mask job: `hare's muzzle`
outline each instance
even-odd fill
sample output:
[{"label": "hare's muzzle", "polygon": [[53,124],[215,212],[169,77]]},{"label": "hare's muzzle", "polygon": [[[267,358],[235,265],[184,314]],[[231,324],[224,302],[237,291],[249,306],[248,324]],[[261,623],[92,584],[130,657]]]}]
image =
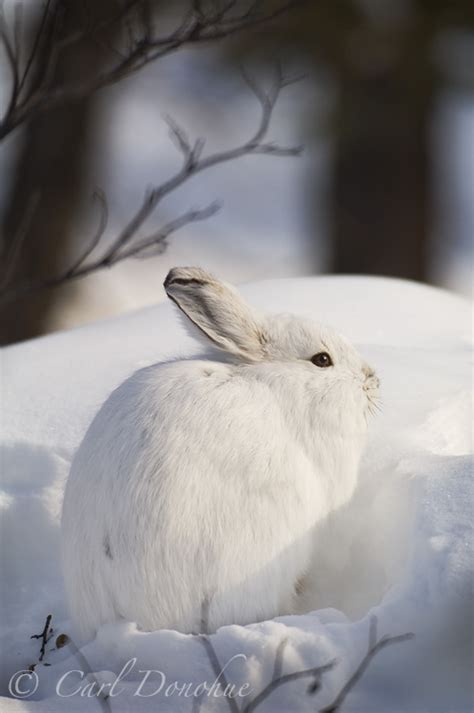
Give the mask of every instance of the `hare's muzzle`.
[{"label": "hare's muzzle", "polygon": [[380,385],[380,381],[375,372],[368,364],[363,367],[363,371],[365,378],[363,386],[364,391],[368,392],[372,392],[377,391]]}]

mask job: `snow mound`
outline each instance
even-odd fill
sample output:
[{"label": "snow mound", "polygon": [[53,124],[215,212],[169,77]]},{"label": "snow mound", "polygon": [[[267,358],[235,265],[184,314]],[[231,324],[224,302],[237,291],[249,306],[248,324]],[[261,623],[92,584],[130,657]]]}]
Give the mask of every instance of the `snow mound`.
[{"label": "snow mound", "polygon": [[[344,701],[343,710],[400,713],[466,713],[472,709],[471,669],[472,665],[472,455],[471,304],[446,292],[398,280],[358,277],[322,277],[265,281],[245,286],[242,293],[255,305],[273,312],[294,312],[331,324],[352,340],[380,374],[384,409],[373,421],[357,491],[349,504],[320,526],[312,592],[304,613],[244,627],[226,626],[209,638],[227,678],[240,692],[241,709],[270,682],[279,645],[286,639],[282,664],[283,674],[337,662],[321,676],[321,688],[310,696],[307,679],[292,680],[279,687],[258,706],[257,711],[315,711],[330,703],[366,655],[373,615],[377,616],[377,636],[415,633],[415,638],[385,647],[371,662],[369,668]],[[83,690],[89,680],[104,684],[112,711],[195,711],[199,685],[217,679],[201,639],[170,631],[140,632],[131,621],[103,626],[95,640],[78,652],[73,645],[55,648],[55,636],[69,631],[59,561],[59,523],[62,495],[71,459],[92,417],[107,395],[134,370],[169,357],[192,354],[199,348],[184,331],[171,304],[162,304],[130,315],[14,346],[2,351],[2,481],[0,495],[2,546],[1,710],[46,712],[98,709],[97,695]],[[13,675],[38,661],[40,643],[29,636],[41,632],[47,614],[52,613],[54,632],[43,661],[22,678]],[[201,711],[229,710],[222,698],[205,694],[200,700]]]}]

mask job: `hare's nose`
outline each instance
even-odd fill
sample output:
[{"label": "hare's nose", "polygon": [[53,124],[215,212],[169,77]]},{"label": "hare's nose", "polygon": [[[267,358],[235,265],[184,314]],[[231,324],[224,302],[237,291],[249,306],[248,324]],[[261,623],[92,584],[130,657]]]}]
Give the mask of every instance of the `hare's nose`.
[{"label": "hare's nose", "polygon": [[362,368],[362,370],[367,379],[371,378],[371,377],[375,376],[375,372],[368,364],[364,364]]},{"label": "hare's nose", "polygon": [[380,384],[379,380],[374,370],[367,364],[363,366],[362,370],[365,377],[364,390],[368,391],[369,390],[374,388],[378,388]]}]

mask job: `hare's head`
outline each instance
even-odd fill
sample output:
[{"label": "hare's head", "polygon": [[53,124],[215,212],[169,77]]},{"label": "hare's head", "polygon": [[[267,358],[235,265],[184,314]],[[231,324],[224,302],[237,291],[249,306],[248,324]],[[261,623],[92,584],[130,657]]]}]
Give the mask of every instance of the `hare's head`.
[{"label": "hare's head", "polygon": [[171,269],[164,284],[167,294],[190,320],[218,347],[230,354],[255,377],[268,383],[281,399],[288,403],[288,407],[316,415],[319,421],[324,420],[333,428],[356,429],[365,425],[367,414],[376,408],[379,382],[374,370],[365,362],[349,342],[330,328],[292,314],[264,315],[247,305],[233,287],[216,279],[205,271],[195,267]]}]

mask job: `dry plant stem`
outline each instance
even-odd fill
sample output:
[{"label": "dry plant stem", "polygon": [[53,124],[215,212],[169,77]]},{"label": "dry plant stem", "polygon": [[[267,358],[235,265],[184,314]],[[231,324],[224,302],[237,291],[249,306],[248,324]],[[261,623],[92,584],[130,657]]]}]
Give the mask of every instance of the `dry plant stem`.
[{"label": "dry plant stem", "polygon": [[[70,648],[73,654],[80,663],[82,673],[90,678],[99,690],[100,684],[93,672],[87,660],[71,638],[67,635],[67,644]],[[48,614],[43,631],[37,635],[32,635],[30,639],[42,639],[42,644],[39,659],[40,663],[43,660],[47,643],[48,643],[53,635],[53,628],[51,627],[52,615]],[[101,708],[105,713],[112,713],[110,702],[107,696],[96,695],[95,697],[98,701]],[[48,666],[51,664],[44,664]]]},{"label": "dry plant stem", "polygon": [[[199,635],[197,638],[204,648],[205,649],[213,670],[215,676],[221,681],[224,688],[228,690],[229,684],[224,671],[220,664],[220,663],[214,648],[210,640],[207,635]],[[235,699],[227,695],[225,698],[231,713],[241,713],[238,705]]]},{"label": "dry plant stem", "polygon": [[166,224],[160,229],[140,239],[136,239],[137,233],[156,209],[163,199],[179,188],[196,175],[212,167],[250,155],[297,156],[302,152],[302,146],[282,147],[266,139],[275,107],[282,89],[298,80],[285,77],[278,66],[274,84],[267,92],[245,73],[244,77],[260,104],[261,114],[257,128],[247,141],[231,149],[202,157],[205,140],[199,137],[193,144],[182,128],[170,117],[166,118],[171,136],[183,158],[182,166],[170,179],[148,191],[141,205],[129,222],[99,257],[91,261],[87,261],[91,254],[99,245],[107,224],[108,213],[105,196],[99,192],[95,193],[101,208],[100,222],[97,230],[85,251],[63,274],[33,283],[12,286],[4,285],[0,292],[0,302],[7,302],[42,289],[54,287],[82,277],[132,257],[138,257],[151,250],[160,252],[165,249],[168,237],[186,225],[209,218],[217,212],[219,204],[215,202],[205,208],[189,210]]},{"label": "dry plant stem", "polygon": [[41,644],[40,655],[38,660],[42,662],[45,654],[46,646],[53,634],[53,631],[51,625],[52,615],[48,613],[45,623],[43,631],[39,634],[35,635],[31,635],[30,639],[40,639],[42,643]]},{"label": "dry plant stem", "polygon": [[367,653],[351,677],[341,689],[332,703],[319,710],[319,713],[337,713],[341,707],[348,695],[363,676],[374,657],[384,648],[393,644],[405,642],[414,638],[414,633],[408,633],[396,636],[390,636],[386,635],[377,641],[377,619],[374,615],[370,620],[369,639],[369,644]]},{"label": "dry plant stem", "polygon": [[[268,685],[248,703],[241,709],[233,698],[226,695],[225,699],[231,713],[252,713],[278,688],[293,681],[306,678],[313,679],[313,683],[309,685],[308,691],[312,696],[319,691],[323,674],[333,669],[337,662],[335,659],[323,665],[287,674],[282,674],[284,659],[284,652],[288,642],[288,637],[280,641],[276,651],[272,677]],[[351,691],[364,675],[372,659],[383,649],[390,645],[414,639],[414,634],[410,633],[396,636],[385,635],[377,641],[377,619],[374,615],[370,620],[368,649],[367,653],[353,674],[341,689],[332,703],[319,710],[319,713],[337,713]],[[201,606],[201,632],[207,632],[196,637],[204,648],[216,676],[222,680],[223,685],[227,688],[229,684],[223,672],[215,650],[207,633],[210,602],[206,600]],[[202,698],[194,705],[194,713],[198,712],[201,708]]]},{"label": "dry plant stem", "polygon": [[[319,690],[322,675],[334,668],[337,663],[335,659],[323,665],[282,675],[285,649],[288,643],[288,637],[280,641],[276,651],[272,677],[269,683],[251,701],[241,708],[235,699],[228,694],[224,698],[231,713],[252,713],[281,686],[300,679],[308,678],[314,681],[307,690],[313,695]],[[414,639],[413,633],[394,636],[385,635],[377,641],[377,619],[374,615],[370,621],[368,651],[352,675],[331,703],[323,708],[319,709],[319,713],[337,713],[351,691],[364,675],[373,658],[383,649],[390,645]],[[227,677],[208,634],[208,627],[210,600],[205,600],[201,607],[201,633],[196,635],[196,639],[203,647],[215,675],[225,690],[229,691],[230,687]],[[72,640],[68,636],[68,644],[80,664],[84,675],[88,675],[99,689],[100,685],[87,660]],[[43,660],[46,646],[52,635],[51,621],[53,616],[48,614],[42,634],[30,636],[42,640],[39,662]],[[109,697],[99,695],[95,696],[104,713],[112,713]],[[200,713],[204,696],[193,701],[193,713]]]},{"label": "dry plant stem", "polygon": [[[335,665],[337,661],[333,660],[324,665],[286,674],[281,674],[283,663],[283,657],[284,649],[287,643],[287,639],[283,639],[278,646],[276,654],[272,678],[268,685],[241,709],[239,707],[235,699],[228,696],[224,697],[231,713],[251,713],[257,709],[276,689],[290,682],[306,678],[318,680],[326,672],[332,669]],[[198,639],[205,649],[215,675],[221,679],[224,688],[228,688],[229,685],[211,641],[208,636],[200,635]]]},{"label": "dry plant stem", "polygon": [[[208,596],[201,602],[200,634],[197,635],[197,639],[203,647],[210,662],[216,679],[222,682],[224,689],[228,690],[229,684],[225,672],[220,663],[217,654],[209,637],[209,613],[212,600],[212,596]],[[224,696],[231,713],[241,713],[237,702],[229,696]],[[203,696],[195,702],[193,713],[198,713],[201,707]]]},{"label": "dry plant stem", "polygon": [[[268,685],[241,709],[235,699],[227,695],[225,699],[231,713],[251,713],[273,693],[277,688],[290,682],[304,678],[312,678],[319,683],[321,676],[334,667],[336,660],[331,661],[324,665],[288,674],[282,674],[284,654],[285,649],[288,643],[288,637],[282,639],[277,647],[271,680]],[[229,685],[225,674],[209,636],[209,614],[211,599],[207,598],[201,603],[201,633],[197,638],[205,650],[217,680],[220,679],[225,689],[229,690]],[[196,703],[194,713],[200,710],[202,699]]]},{"label": "dry plant stem", "polygon": [[326,672],[330,671],[335,665],[337,661],[333,660],[324,665],[283,675],[273,680],[248,704],[243,709],[242,713],[250,713],[255,710],[264,701],[278,688],[293,681],[306,678],[313,678],[317,680]]}]

